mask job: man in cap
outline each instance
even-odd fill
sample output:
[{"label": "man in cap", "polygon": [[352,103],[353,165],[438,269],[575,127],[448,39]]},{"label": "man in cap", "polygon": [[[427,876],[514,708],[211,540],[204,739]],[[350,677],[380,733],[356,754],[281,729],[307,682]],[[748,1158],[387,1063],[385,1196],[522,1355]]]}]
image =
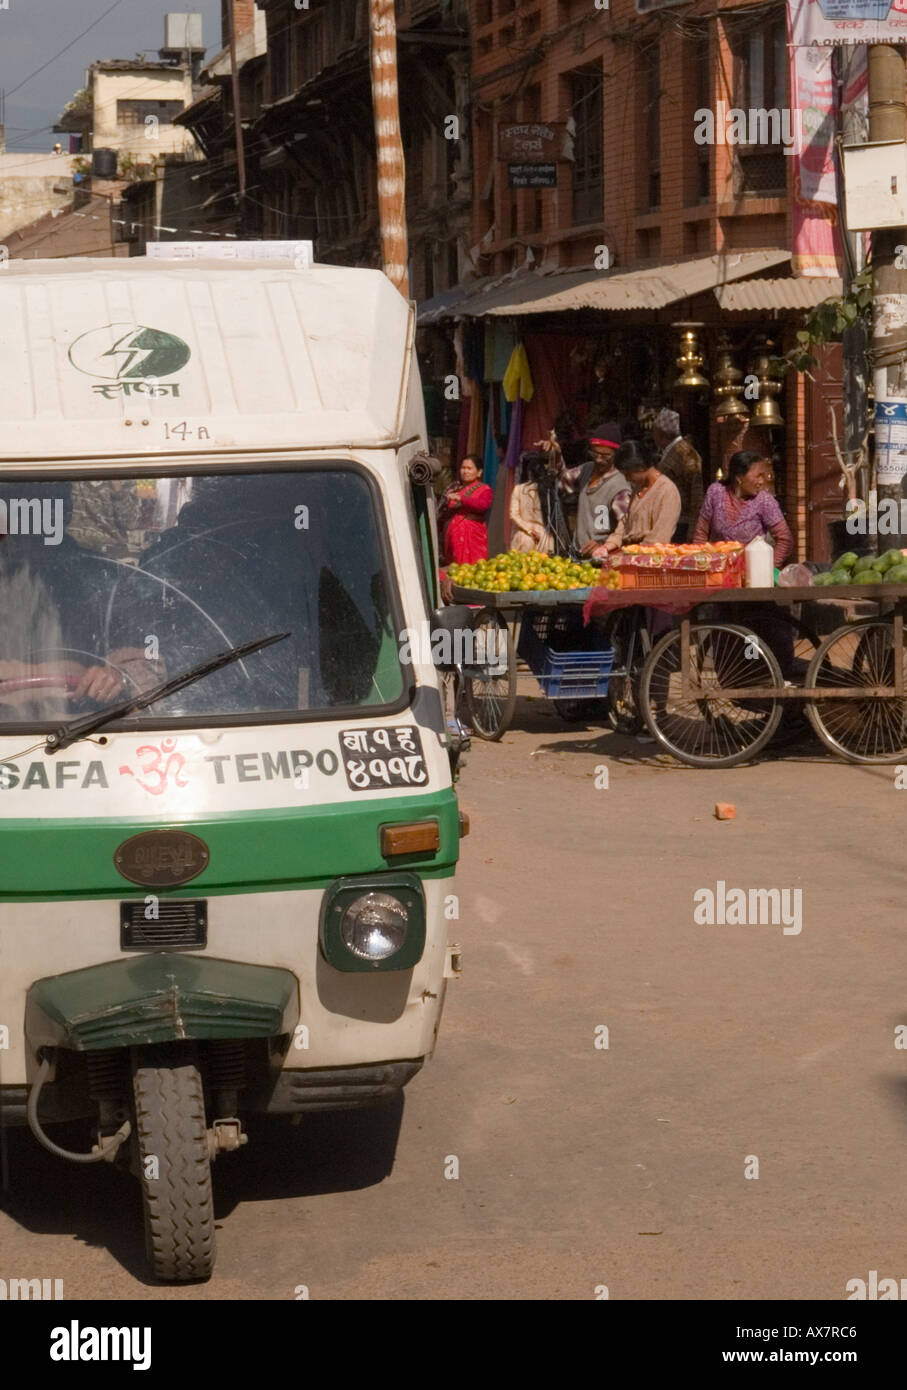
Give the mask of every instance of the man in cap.
[{"label": "man in cap", "polygon": [[551,452],[556,460],[559,488],[564,493],[577,495],[576,527],[574,537],[575,546],[582,555],[590,555],[597,547],[602,545],[626,515],[630,504],[631,490],[627,479],[614,467],[614,457],[622,441],[621,427],[615,422],[610,421],[592,428],[588,441],[588,458],[573,468],[564,467],[559,446],[553,440],[537,445]]},{"label": "man in cap", "polygon": [[671,409],[662,408],[653,421],[653,441],[660,456],[658,467],[676,486],[681,495],[681,511],[679,523],[672,539],[679,544],[692,534],[701,509],[703,497],[702,460],[692,444],[681,436],[679,414]]}]

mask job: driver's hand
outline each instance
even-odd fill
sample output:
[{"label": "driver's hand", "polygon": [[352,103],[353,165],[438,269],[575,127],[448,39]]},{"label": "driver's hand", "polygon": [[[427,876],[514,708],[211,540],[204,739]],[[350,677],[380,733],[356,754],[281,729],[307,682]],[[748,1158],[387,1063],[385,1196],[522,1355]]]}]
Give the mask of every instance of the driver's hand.
[{"label": "driver's hand", "polygon": [[101,704],[109,703],[125,694],[125,683],[122,676],[115,669],[100,666],[87,668],[73,693],[75,698],[87,697]]}]

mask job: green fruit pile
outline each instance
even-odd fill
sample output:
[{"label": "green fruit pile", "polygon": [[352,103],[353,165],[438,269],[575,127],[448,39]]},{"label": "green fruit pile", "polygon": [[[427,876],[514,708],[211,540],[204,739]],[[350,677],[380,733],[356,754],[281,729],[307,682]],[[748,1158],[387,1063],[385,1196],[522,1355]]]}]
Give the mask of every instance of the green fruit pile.
[{"label": "green fruit pile", "polygon": [[601,569],[591,563],[533,552],[510,552],[468,565],[453,563],[448,568],[448,576],[457,587],[494,592],[565,590],[582,589],[603,581]]},{"label": "green fruit pile", "polygon": [[895,583],[907,583],[907,556],[901,549],[891,549],[878,556],[867,555],[858,556],[853,552],[847,552],[836,560],[831,571],[815,575],[812,582],[813,586],[849,585],[886,582]]}]

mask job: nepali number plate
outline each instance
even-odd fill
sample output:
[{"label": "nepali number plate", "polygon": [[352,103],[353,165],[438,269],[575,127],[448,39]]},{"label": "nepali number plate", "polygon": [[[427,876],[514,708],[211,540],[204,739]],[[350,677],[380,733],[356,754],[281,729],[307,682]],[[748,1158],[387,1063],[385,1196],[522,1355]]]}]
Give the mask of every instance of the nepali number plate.
[{"label": "nepali number plate", "polygon": [[348,785],[352,790],[362,791],[393,787],[425,785],[428,780],[419,731],[410,725],[380,728],[354,729],[339,732],[339,739]]}]

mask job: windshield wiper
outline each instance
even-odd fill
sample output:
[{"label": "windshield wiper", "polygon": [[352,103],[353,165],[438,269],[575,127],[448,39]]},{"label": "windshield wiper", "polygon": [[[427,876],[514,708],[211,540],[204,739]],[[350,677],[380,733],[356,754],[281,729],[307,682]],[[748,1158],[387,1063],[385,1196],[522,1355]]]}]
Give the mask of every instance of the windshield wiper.
[{"label": "windshield wiper", "polygon": [[144,693],[110,708],[78,718],[60,726],[49,734],[45,742],[45,752],[50,753],[60,751],[104,726],[131,713],[139,711],[213,672],[241,658],[291,636],[288,631],[233,647],[203,662]]}]

